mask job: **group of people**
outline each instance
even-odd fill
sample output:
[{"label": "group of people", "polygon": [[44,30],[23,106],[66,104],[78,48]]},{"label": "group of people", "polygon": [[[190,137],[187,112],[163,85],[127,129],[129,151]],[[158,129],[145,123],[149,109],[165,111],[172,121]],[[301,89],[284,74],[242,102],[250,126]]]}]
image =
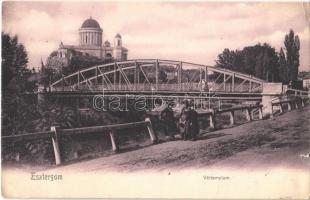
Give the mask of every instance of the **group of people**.
[{"label": "group of people", "polygon": [[195,141],[197,138],[199,131],[198,118],[198,114],[195,110],[194,107],[194,103],[189,101],[186,101],[182,103],[184,105],[180,116],[178,120],[176,120],[171,104],[168,104],[166,108],[161,112],[160,117],[161,120],[164,127],[164,131],[165,135],[170,137],[174,140],[176,132],[178,132],[181,134],[183,140],[190,140]]}]

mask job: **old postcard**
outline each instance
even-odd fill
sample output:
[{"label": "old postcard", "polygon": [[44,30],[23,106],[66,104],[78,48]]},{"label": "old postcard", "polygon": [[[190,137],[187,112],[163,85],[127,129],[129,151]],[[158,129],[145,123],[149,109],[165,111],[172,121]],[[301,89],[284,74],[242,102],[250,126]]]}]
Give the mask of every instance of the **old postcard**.
[{"label": "old postcard", "polygon": [[114,1],[3,1],[2,6],[1,119],[1,173],[2,195],[6,198],[145,198],[168,199],[185,198],[198,199],[309,199],[309,184],[310,148],[309,144],[310,92],[310,38],[309,34],[310,2],[220,2],[198,1],[189,2],[169,1]]}]

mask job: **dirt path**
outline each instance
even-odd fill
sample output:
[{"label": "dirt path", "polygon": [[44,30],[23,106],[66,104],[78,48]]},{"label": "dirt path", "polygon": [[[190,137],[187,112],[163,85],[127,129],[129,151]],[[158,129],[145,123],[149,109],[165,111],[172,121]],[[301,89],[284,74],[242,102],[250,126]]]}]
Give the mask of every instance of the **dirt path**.
[{"label": "dirt path", "polygon": [[[70,197],[83,198],[138,198],[202,198],[207,197],[213,199],[241,198],[248,199],[305,199],[309,197],[309,170],[310,164],[309,151],[310,153],[309,142],[310,133],[309,128],[310,106],[300,110],[295,110],[272,119],[256,121],[229,128],[207,133],[201,136],[199,140],[194,142],[188,141],[172,141],[146,147],[136,150],[130,150],[126,152],[58,167],[49,168],[16,166],[17,167],[2,168],[2,195],[19,198],[24,197],[59,198]],[[32,179],[34,174],[40,176],[61,176],[62,179],[53,181],[37,179]]]},{"label": "dirt path", "polygon": [[310,106],[300,110],[295,110],[272,119],[262,120],[240,125],[233,128],[229,128],[203,134],[198,141],[174,141],[162,143],[136,150],[73,164],[57,168],[60,170],[65,170],[84,172],[92,172],[108,170],[117,171],[133,171],[150,169],[155,170],[198,168],[203,168],[207,167],[216,168],[221,167],[238,168],[267,167],[284,166],[305,169],[309,168],[309,158],[302,155],[309,155],[310,151],[309,146],[310,129],[309,125],[310,113]]}]

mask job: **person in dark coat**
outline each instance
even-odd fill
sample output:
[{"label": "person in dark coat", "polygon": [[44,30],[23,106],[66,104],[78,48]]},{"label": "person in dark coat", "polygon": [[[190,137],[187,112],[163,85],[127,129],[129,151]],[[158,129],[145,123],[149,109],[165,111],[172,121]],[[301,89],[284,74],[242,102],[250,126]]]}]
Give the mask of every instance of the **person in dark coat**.
[{"label": "person in dark coat", "polygon": [[182,112],[179,125],[183,140],[196,140],[196,138],[199,133],[198,117],[198,113],[194,110],[193,103],[193,102],[186,101],[184,110]]},{"label": "person in dark coat", "polygon": [[189,138],[189,126],[188,115],[189,111],[187,107],[185,107],[182,111],[179,121],[179,126],[180,132],[182,136],[183,141],[184,140],[188,140]]},{"label": "person in dark coat", "polygon": [[192,107],[189,108],[187,119],[188,121],[188,131],[189,139],[195,141],[199,132],[198,115],[197,111]]},{"label": "person in dark coat", "polygon": [[174,139],[174,135],[176,128],[175,120],[173,111],[170,105],[168,105],[161,113],[160,117],[162,122],[163,122],[164,128],[164,132],[166,136],[170,136],[173,140]]},{"label": "person in dark coat", "polygon": [[194,115],[191,110],[190,106],[191,104],[189,100],[186,100],[184,103],[185,106],[182,112],[179,123],[180,131],[183,140],[188,140],[192,139],[193,131],[193,119]]}]

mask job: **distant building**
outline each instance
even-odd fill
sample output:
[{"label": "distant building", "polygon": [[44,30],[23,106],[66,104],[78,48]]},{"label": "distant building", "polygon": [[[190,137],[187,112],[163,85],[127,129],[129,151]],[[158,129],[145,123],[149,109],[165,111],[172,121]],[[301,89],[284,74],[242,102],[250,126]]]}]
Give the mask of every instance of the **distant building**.
[{"label": "distant building", "polygon": [[103,43],[103,37],[102,35],[103,31],[100,26],[98,22],[90,17],[90,18],[84,21],[81,27],[78,32],[79,34],[79,46],[69,45],[65,45],[61,42],[59,46],[57,55],[59,59],[65,60],[70,59],[72,55],[69,50],[72,49],[83,54],[88,55],[94,56],[100,59],[105,60],[109,60],[114,59],[112,60],[120,61],[127,60],[128,50],[122,46],[122,36],[118,33],[115,35],[113,45],[107,40]]},{"label": "distant building", "polygon": [[310,89],[310,72],[300,72],[299,75],[298,79],[299,78],[301,80],[302,80],[303,89],[304,88]]},{"label": "distant building", "polygon": [[303,79],[303,88],[305,88],[310,89],[310,78],[306,78],[308,79]]}]

